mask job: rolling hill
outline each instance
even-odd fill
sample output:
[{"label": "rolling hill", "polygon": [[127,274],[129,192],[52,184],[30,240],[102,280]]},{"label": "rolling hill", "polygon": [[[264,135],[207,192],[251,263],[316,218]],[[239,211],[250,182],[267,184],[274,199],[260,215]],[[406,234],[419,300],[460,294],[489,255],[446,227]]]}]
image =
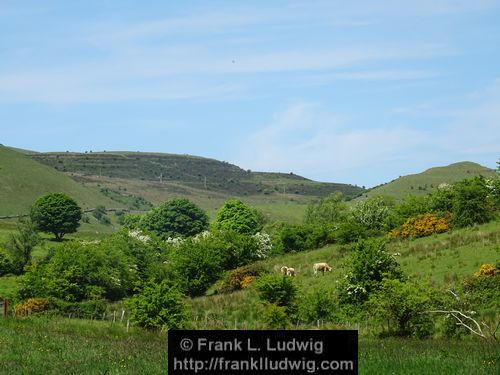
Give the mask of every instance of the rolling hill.
[{"label": "rolling hill", "polygon": [[19,152],[4,146],[0,146],[0,216],[24,214],[28,212],[30,207],[39,196],[52,192],[64,192],[75,198],[83,209],[93,208],[98,205],[103,205],[107,207],[122,207],[119,203],[110,199],[104,195],[96,188],[84,186],[65,175],[49,167],[37,162],[24,153]]},{"label": "rolling hill", "polygon": [[426,195],[436,190],[441,183],[451,184],[460,180],[481,175],[485,177],[493,177],[497,174],[494,170],[484,167],[476,163],[467,162],[460,162],[448,165],[449,166],[431,168],[421,173],[404,176],[398,178],[388,183],[377,186],[364,193],[361,197],[371,197],[380,195],[393,196],[397,201],[410,194],[415,195]]}]

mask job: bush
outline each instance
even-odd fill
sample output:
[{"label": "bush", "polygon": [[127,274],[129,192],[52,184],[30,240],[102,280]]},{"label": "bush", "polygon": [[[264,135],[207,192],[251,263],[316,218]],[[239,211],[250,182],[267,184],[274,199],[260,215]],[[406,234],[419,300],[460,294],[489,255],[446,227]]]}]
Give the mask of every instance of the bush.
[{"label": "bush", "polygon": [[43,262],[29,267],[21,282],[19,294],[21,298],[40,297],[52,297],[71,302],[78,302],[90,299],[101,299],[118,300],[128,295],[132,290],[133,283],[138,279],[137,270],[134,266],[135,260],[126,256],[119,247],[113,247],[112,239],[107,242],[102,242],[98,244],[82,244],[75,242],[68,242],[52,251],[48,258]]},{"label": "bush", "polygon": [[42,298],[29,298],[23,302],[15,305],[14,308],[14,312],[16,316],[23,316],[41,312],[48,310],[49,306],[49,300]]},{"label": "bush", "polygon": [[300,320],[311,323],[320,320],[327,321],[332,319],[335,315],[337,306],[333,297],[332,291],[325,289],[319,289],[305,295],[300,301],[298,308],[298,316]]},{"label": "bush", "polygon": [[398,280],[394,280],[384,279],[378,291],[370,296],[368,303],[368,309],[378,318],[382,321],[388,320],[393,325],[389,329],[389,334],[393,334],[399,336],[414,336],[419,338],[423,338],[432,334],[434,326],[429,314],[423,313],[428,309],[430,302],[430,298],[422,287]]},{"label": "bush", "polygon": [[353,253],[347,260],[350,270],[340,286],[340,292],[339,296],[342,302],[355,304],[363,302],[367,300],[372,292],[376,292],[380,287],[383,279],[402,279],[403,275],[399,265],[395,259],[394,255],[389,254],[386,250],[386,240],[382,239],[372,239],[359,241]]},{"label": "bush", "polygon": [[186,325],[188,316],[187,306],[184,302],[184,297],[177,287],[169,285],[167,281],[163,281],[159,284],[151,282],[144,285],[141,290],[126,302],[127,305],[130,309],[130,314],[132,321],[136,322],[138,325],[147,329],[156,329],[164,327],[170,329],[182,328]]},{"label": "bush", "polygon": [[428,236],[439,233],[443,233],[449,230],[450,228],[446,219],[442,217],[438,217],[432,214],[424,214],[416,217],[407,219],[401,227],[393,230],[388,234],[389,238],[416,238]]},{"label": "bush", "polygon": [[295,303],[295,299],[297,292],[297,288],[294,283],[292,278],[274,274],[270,274],[262,277],[257,280],[256,285],[261,301],[283,307],[289,312],[294,308]]},{"label": "bush", "polygon": [[267,329],[284,329],[289,328],[290,324],[291,324],[291,320],[286,308],[272,303],[269,303],[264,305],[262,314],[263,320],[266,325]]},{"label": "bush", "polygon": [[489,202],[489,192],[486,184],[486,180],[482,177],[477,177],[473,179],[463,180],[457,183],[453,187],[454,191],[453,210],[453,224],[457,227],[465,227],[488,222],[492,217],[493,212]]},{"label": "bush", "polygon": [[277,250],[284,253],[314,249],[324,246],[333,241],[331,234],[325,226],[306,224],[284,224],[278,233],[276,243]]},{"label": "bush", "polygon": [[220,292],[225,293],[230,293],[239,290],[244,289],[251,285],[256,279],[264,270],[262,266],[254,264],[246,266],[240,267],[230,271],[227,275],[222,285],[219,289]]},{"label": "bush", "polygon": [[340,193],[333,193],[323,198],[320,201],[309,204],[306,211],[305,218],[305,222],[309,224],[334,227],[337,224],[343,222],[347,214],[347,204],[343,200],[343,195]]}]

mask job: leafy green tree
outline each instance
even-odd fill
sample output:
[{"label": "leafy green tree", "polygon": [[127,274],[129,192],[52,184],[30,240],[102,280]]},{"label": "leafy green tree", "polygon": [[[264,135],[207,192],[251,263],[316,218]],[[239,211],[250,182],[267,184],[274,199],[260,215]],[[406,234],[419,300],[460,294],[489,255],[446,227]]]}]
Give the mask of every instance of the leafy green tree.
[{"label": "leafy green tree", "polygon": [[41,240],[36,230],[36,227],[32,221],[28,218],[20,218],[17,225],[17,233],[11,234],[6,245],[8,251],[9,251],[13,261],[13,266],[18,273],[22,272],[23,267],[31,263],[31,259],[33,248],[40,243]]},{"label": "leafy green tree", "polygon": [[332,193],[318,202],[312,203],[307,207],[305,218],[305,222],[308,224],[330,225],[335,225],[343,221],[347,214],[348,208],[347,203],[343,201],[343,197],[342,193]]},{"label": "leafy green tree", "polygon": [[359,241],[353,253],[348,259],[348,263],[350,270],[343,281],[339,296],[342,301],[348,303],[362,303],[366,301],[372,293],[380,289],[381,284],[384,279],[395,279],[402,280],[403,274],[398,263],[393,255],[386,252],[386,239],[370,239]]},{"label": "leafy green tree", "polygon": [[393,326],[390,333],[400,336],[408,336],[412,335],[421,338],[428,336],[432,333],[433,327],[433,323],[429,314],[424,314],[430,305],[431,299],[428,292],[421,286],[395,279],[384,279],[380,285],[379,290],[371,295],[368,304],[368,310],[383,322],[388,320]]},{"label": "leafy green tree", "polygon": [[190,296],[197,296],[201,295],[216,281],[220,278],[224,269],[226,258],[221,250],[221,241],[208,238],[197,239],[193,238],[188,238],[178,246],[171,249],[170,261],[169,264],[173,279],[182,292]]},{"label": "leafy green tree", "polygon": [[489,221],[492,216],[492,211],[490,206],[488,197],[489,193],[484,177],[475,177],[477,178],[462,180],[454,185],[453,216],[453,224],[458,227],[464,227],[471,226],[475,224],[481,224]]},{"label": "leafy green tree", "polygon": [[377,196],[360,202],[353,209],[352,213],[354,220],[361,224],[367,231],[379,231],[384,228],[387,218],[394,203],[392,199],[388,197]]},{"label": "leafy green tree", "polygon": [[208,227],[208,217],[206,213],[195,204],[187,199],[173,199],[162,204],[155,208],[145,215],[141,221],[141,225],[147,230],[152,232],[162,239],[166,240],[170,237],[188,237],[193,236],[207,229]]},{"label": "leafy green tree", "polygon": [[82,210],[74,199],[63,193],[51,193],[40,198],[32,205],[30,216],[37,229],[43,232],[52,233],[57,241],[61,241],[66,233],[75,233],[80,224],[79,222],[82,216]]},{"label": "leafy green tree", "polygon": [[214,223],[214,227],[219,230],[230,230],[242,234],[252,235],[260,231],[263,226],[263,216],[256,210],[249,207],[239,200],[235,199],[227,200],[217,213],[216,218]]},{"label": "leafy green tree", "polygon": [[296,297],[298,290],[292,278],[274,274],[270,274],[261,277],[257,280],[256,287],[259,294],[259,297],[263,302],[272,304],[286,308],[287,312],[291,312],[295,309]]},{"label": "leafy green tree", "polygon": [[149,282],[142,286],[139,292],[129,299],[126,303],[131,312],[131,319],[140,326],[149,329],[157,329],[163,327],[170,329],[182,328],[186,325],[188,316],[188,309],[182,293],[176,287],[171,285],[165,280],[160,283],[153,282]]}]

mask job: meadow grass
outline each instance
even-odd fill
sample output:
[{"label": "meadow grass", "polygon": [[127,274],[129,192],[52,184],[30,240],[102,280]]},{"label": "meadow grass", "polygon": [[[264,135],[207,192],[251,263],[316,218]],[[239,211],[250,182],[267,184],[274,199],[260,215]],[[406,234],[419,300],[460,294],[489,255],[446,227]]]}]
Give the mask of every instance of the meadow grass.
[{"label": "meadow grass", "polygon": [[165,374],[167,367],[167,347],[166,334],[152,333],[133,327],[127,333],[125,326],[118,323],[38,316],[22,318],[0,318],[0,372],[7,374]]},{"label": "meadow grass", "polygon": [[[23,318],[0,318],[0,370],[6,374],[167,374],[167,338],[164,332],[149,332],[132,327],[128,333],[123,324],[109,322],[47,317],[42,315]],[[374,339],[361,337],[359,341],[359,374],[371,374],[424,375],[428,374],[479,375],[488,375],[498,373],[500,356],[500,346],[473,338],[457,340],[430,339],[426,340],[389,338],[385,339]]]}]

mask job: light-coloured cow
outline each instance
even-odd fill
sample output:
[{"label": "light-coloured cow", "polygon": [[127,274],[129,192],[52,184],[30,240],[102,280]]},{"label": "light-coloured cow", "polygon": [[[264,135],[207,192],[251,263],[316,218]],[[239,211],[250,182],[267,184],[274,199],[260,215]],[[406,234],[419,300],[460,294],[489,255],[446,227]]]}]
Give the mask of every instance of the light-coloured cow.
[{"label": "light-coloured cow", "polygon": [[296,272],[294,268],[290,267],[288,267],[287,272],[287,276],[293,277],[296,276]]},{"label": "light-coloured cow", "polygon": [[332,267],[331,267],[326,263],[315,263],[313,266],[314,275],[317,276],[318,272],[322,272],[324,276],[325,271],[326,272],[330,272],[332,271]]},{"label": "light-coloured cow", "polygon": [[282,266],[280,269],[281,274],[285,276],[287,275],[288,271],[288,267],[286,266]]}]

